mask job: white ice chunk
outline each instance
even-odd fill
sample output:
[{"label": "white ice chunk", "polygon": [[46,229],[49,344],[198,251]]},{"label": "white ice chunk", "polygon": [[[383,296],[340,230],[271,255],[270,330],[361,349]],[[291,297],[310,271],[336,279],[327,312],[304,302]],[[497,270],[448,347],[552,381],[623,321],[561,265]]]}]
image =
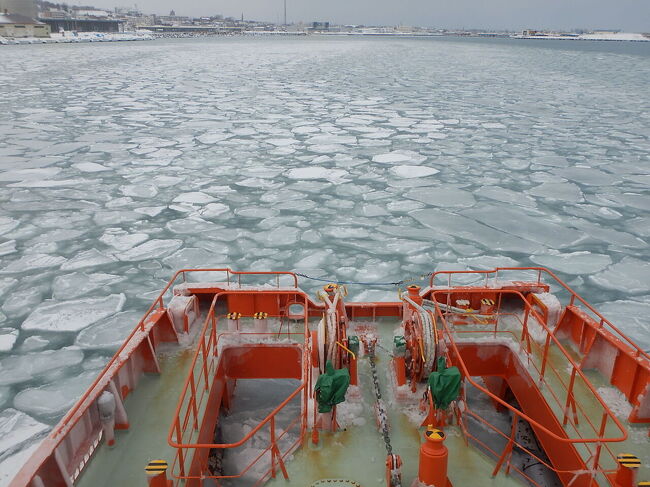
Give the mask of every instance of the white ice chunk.
[{"label": "white ice chunk", "polygon": [[585,234],[572,228],[550,221],[548,217],[531,215],[519,209],[510,207],[483,207],[462,211],[462,214],[498,230],[535,242],[554,248],[562,248],[575,245],[587,238]]},{"label": "white ice chunk", "polygon": [[641,301],[625,300],[621,300],[613,301],[597,305],[596,308],[601,314],[634,340],[643,350],[650,350],[650,296],[640,297]]},{"label": "white ice chunk", "polygon": [[372,162],[392,164],[393,163],[405,162],[409,161],[413,158],[407,154],[396,152],[386,153],[377,155],[372,158]]},{"label": "white ice chunk", "polygon": [[266,139],[266,142],[277,147],[284,147],[289,146],[298,142],[298,141],[292,138],[272,138],[270,139]]},{"label": "white ice chunk", "polygon": [[210,203],[198,210],[198,214],[205,218],[215,218],[223,214],[228,212],[230,210],[229,206],[222,203]]},{"label": "white ice chunk", "polygon": [[17,450],[27,442],[48,430],[48,426],[35,420],[22,412],[10,408],[0,412],[0,458],[8,454]]},{"label": "white ice chunk", "polygon": [[134,197],[139,198],[151,198],[155,197],[158,193],[157,187],[151,184],[139,184],[135,185],[128,185],[120,187],[120,191],[126,196]]},{"label": "white ice chunk", "polygon": [[38,447],[39,443],[36,442],[27,447],[21,446],[22,449],[16,453],[5,456],[1,456],[2,460],[0,462],[0,486],[5,487],[9,485],[9,483],[15,476],[25,463]]},{"label": "white ice chunk", "polygon": [[69,301],[57,302],[47,301],[36,308],[22,324],[22,330],[67,331],[78,331],[108,316],[121,311],[126,299],[124,294],[116,294],[101,298],[89,298]]},{"label": "white ice chunk", "polygon": [[79,273],[72,273],[58,276],[54,279],[53,286],[53,298],[58,300],[73,299],[89,294],[96,290],[125,280],[126,276],[121,276],[103,273],[95,273],[91,274]]},{"label": "white ice chunk", "polygon": [[8,328],[0,328],[0,352],[5,352],[10,351],[13,347],[18,337],[19,333],[18,329]]},{"label": "white ice chunk", "polygon": [[403,178],[418,178],[438,174],[440,171],[434,168],[424,166],[408,165],[400,165],[400,166],[391,167],[390,171],[397,176]]},{"label": "white ice chunk", "polygon": [[19,221],[8,217],[0,217],[0,235],[7,233],[17,228],[20,223]]},{"label": "white ice chunk", "polygon": [[143,207],[134,209],[135,212],[147,215],[153,217],[154,217],[161,213],[166,207],[164,206],[157,206],[153,207]]},{"label": "white ice chunk", "polygon": [[469,240],[495,251],[509,251],[531,253],[540,249],[538,245],[507,233],[498,231],[463,216],[436,209],[423,209],[408,213],[414,218],[437,232]]},{"label": "white ice chunk", "polygon": [[43,337],[36,335],[31,336],[24,340],[19,349],[22,352],[29,352],[34,351],[41,350],[45,348],[49,345],[49,341]]},{"label": "white ice chunk", "polygon": [[116,249],[116,250],[125,251],[147,240],[148,239],[148,235],[144,233],[133,233],[114,228],[111,228],[106,230],[104,234],[98,239],[102,242]]},{"label": "white ice chunk", "polygon": [[181,247],[183,243],[181,240],[166,240],[154,239],[149,241],[117,255],[118,258],[123,261],[139,261],[164,257]]},{"label": "white ice chunk", "polygon": [[301,180],[324,179],[334,181],[340,180],[349,173],[347,171],[340,169],[331,169],[323,167],[313,166],[312,167],[294,168],[287,171],[286,176],[292,179]]},{"label": "white ice chunk", "polygon": [[0,243],[0,256],[8,255],[13,253],[16,252],[16,242],[15,240],[11,240],[6,242]]},{"label": "white ice chunk", "polygon": [[2,311],[11,318],[18,318],[23,317],[27,314],[42,301],[42,290],[37,286],[24,289],[20,289],[15,291],[6,298],[2,304]]},{"label": "white ice chunk", "polygon": [[74,165],[75,168],[82,172],[93,173],[108,171],[112,170],[103,165],[91,162],[84,162],[75,164]]},{"label": "white ice chunk", "polygon": [[435,186],[437,187],[426,187],[411,190],[404,195],[407,197],[419,201],[429,205],[444,207],[472,207],[475,203],[474,196],[469,192],[456,188]]},{"label": "white ice chunk", "polygon": [[183,248],[163,260],[164,263],[173,269],[190,268],[212,267],[215,258],[219,258],[228,253],[229,247],[226,245],[222,245],[220,249],[214,249],[217,250],[222,250],[222,255],[221,256],[214,251],[209,251],[204,249],[194,248]]},{"label": "white ice chunk", "polygon": [[51,373],[63,368],[75,366],[82,362],[84,355],[81,350],[74,348],[66,348],[58,350],[50,350],[9,356],[0,360],[0,386],[19,383],[34,379],[36,377]]},{"label": "white ice chunk", "polygon": [[111,263],[117,260],[113,257],[104,254],[95,249],[89,249],[89,250],[81,252],[76,255],[61,266],[61,270],[66,271],[76,270],[90,267],[94,267]]},{"label": "white ice chunk", "polygon": [[35,254],[27,254],[0,270],[0,274],[6,274],[28,272],[33,270],[57,267],[65,263],[67,259],[61,256],[55,256],[37,253]]},{"label": "white ice chunk", "polygon": [[120,347],[124,340],[135,327],[143,316],[143,313],[139,311],[125,311],[106,318],[86,328],[79,333],[75,341],[75,345],[85,349],[103,349],[116,350]]},{"label": "white ice chunk", "polygon": [[51,177],[59,173],[62,169],[53,167],[51,168],[23,169],[13,170],[0,173],[0,181],[17,181],[40,180],[44,178]]},{"label": "white ice chunk", "polygon": [[226,140],[233,137],[233,135],[225,133],[217,132],[219,133],[207,133],[197,137],[197,140],[202,143],[208,145],[214,144],[218,142]]},{"label": "white ice chunk", "polygon": [[625,257],[619,262],[612,265],[607,269],[597,274],[589,277],[594,283],[604,288],[618,290],[625,293],[632,294],[638,294],[650,291],[650,262],[630,257]]},{"label": "white ice chunk", "polygon": [[549,199],[571,202],[575,203],[583,200],[583,195],[578,186],[572,183],[564,183],[546,182],[528,191],[529,194]]},{"label": "white ice chunk", "polygon": [[568,274],[572,274],[576,275],[583,274],[590,274],[601,271],[613,262],[609,256],[601,254],[594,254],[587,251],[583,251],[568,253],[562,253],[550,251],[550,253],[530,256],[532,261],[542,266]]},{"label": "white ice chunk", "polygon": [[200,204],[204,204],[216,201],[216,198],[202,192],[187,192],[189,193],[184,193],[174,198],[173,202],[180,203]]},{"label": "white ice chunk", "polygon": [[63,414],[74,405],[74,404],[92,382],[97,375],[97,370],[90,370],[44,386],[24,389],[17,394],[14,399],[14,407],[17,409],[29,414],[49,418],[57,417]]}]

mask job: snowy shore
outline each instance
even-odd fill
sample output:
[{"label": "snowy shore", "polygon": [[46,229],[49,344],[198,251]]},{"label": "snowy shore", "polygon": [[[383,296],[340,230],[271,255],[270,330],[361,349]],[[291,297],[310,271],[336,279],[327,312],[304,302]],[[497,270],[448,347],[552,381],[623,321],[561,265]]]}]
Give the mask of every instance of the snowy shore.
[{"label": "snowy shore", "polygon": [[572,36],[556,34],[540,35],[515,35],[511,38],[522,39],[549,40],[565,40],[618,41],[646,42],[650,41],[650,36],[639,33],[590,33],[588,34],[584,34]]},{"label": "snowy shore", "polygon": [[0,37],[0,45],[33,44],[75,43],[102,42],[136,41],[151,40],[156,39],[152,35],[143,33],[111,33],[85,32],[74,35],[71,33],[57,33],[53,34],[48,38],[37,38],[33,37],[17,38],[8,38]]}]

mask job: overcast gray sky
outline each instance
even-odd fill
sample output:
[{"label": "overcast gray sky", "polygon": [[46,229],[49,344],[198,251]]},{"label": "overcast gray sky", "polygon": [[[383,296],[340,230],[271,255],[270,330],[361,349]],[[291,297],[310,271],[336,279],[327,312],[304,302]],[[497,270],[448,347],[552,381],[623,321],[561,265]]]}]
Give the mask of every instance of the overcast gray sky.
[{"label": "overcast gray sky", "polygon": [[[448,28],[459,27],[470,27],[499,29],[546,28],[566,29],[575,27],[584,28],[619,29],[634,32],[650,32],[650,0],[287,0],[287,17],[289,22],[322,20],[342,24],[418,25]],[[136,4],[145,13],[168,14],[171,8],[179,15],[197,16],[219,14],[227,16],[240,17],[242,12],[247,19],[276,21],[282,20],[283,0],[67,0],[73,4],[91,4],[99,7],[130,6]]]}]

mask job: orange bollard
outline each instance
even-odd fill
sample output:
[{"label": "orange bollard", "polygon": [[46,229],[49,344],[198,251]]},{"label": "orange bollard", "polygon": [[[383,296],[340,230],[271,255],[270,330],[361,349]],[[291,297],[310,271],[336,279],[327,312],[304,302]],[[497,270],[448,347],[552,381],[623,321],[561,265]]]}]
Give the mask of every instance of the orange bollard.
[{"label": "orange bollard", "polygon": [[172,487],[172,481],[167,479],[166,473],[168,466],[167,462],[163,460],[151,460],[145,469],[146,474],[149,487]]},{"label": "orange bollard", "polygon": [[444,432],[441,430],[429,425],[425,434],[425,442],[421,445],[420,452],[419,461],[418,480],[421,484],[432,487],[447,487],[451,485],[447,478],[448,458],[448,451],[443,443],[446,437]]},{"label": "orange bollard", "polygon": [[616,473],[614,482],[616,487],[634,487],[639,468],[641,464],[639,458],[631,454],[618,454],[617,459],[618,467]]},{"label": "orange bollard", "polygon": [[420,296],[419,292],[421,288],[420,286],[414,284],[407,286],[408,294],[408,296],[412,301],[418,305],[422,305],[424,299]]}]

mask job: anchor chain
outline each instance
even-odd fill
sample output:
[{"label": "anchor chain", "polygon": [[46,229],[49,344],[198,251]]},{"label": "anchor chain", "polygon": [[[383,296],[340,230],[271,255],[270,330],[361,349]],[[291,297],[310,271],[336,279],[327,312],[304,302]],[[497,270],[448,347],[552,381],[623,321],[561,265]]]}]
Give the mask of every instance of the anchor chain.
[{"label": "anchor chain", "polygon": [[[393,456],[393,452],[389,432],[388,416],[385,404],[382,398],[375,359],[375,347],[376,343],[368,343],[368,356],[370,365],[376,400],[377,416],[381,432],[387,453],[388,456]],[[401,487],[401,478],[395,469],[391,474],[391,485],[394,487]]]}]

